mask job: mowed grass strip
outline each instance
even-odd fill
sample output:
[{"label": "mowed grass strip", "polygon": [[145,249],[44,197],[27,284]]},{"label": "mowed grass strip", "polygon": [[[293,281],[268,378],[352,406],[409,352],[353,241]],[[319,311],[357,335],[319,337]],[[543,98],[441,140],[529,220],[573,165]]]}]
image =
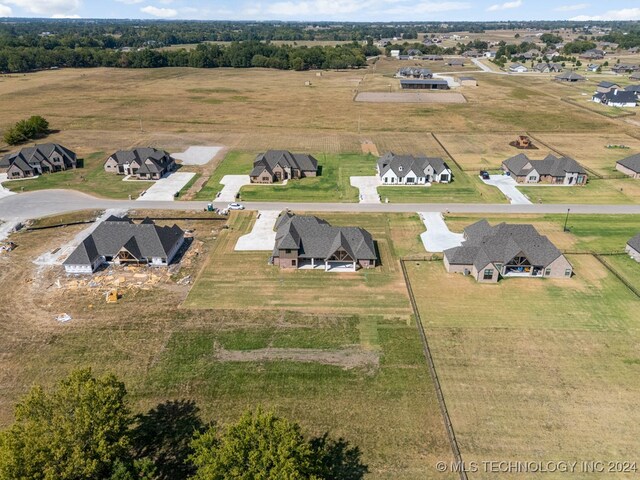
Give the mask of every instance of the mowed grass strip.
[{"label": "mowed grass strip", "polygon": [[[234,248],[238,238],[249,232],[254,220],[254,213],[238,212],[231,218],[229,230],[223,231],[218,238],[207,262],[200,273],[184,304],[186,308],[277,308],[315,312],[332,312],[369,313],[373,307],[380,314],[409,314],[410,310],[404,283],[398,262],[398,255],[423,251],[418,235],[424,230],[416,214],[409,214],[397,216],[381,214],[352,215],[324,214],[319,215],[333,225],[348,225],[361,226],[369,231],[376,242],[382,264],[374,269],[364,269],[354,273],[334,273],[321,271],[283,270],[268,264],[270,252],[235,252]],[[396,235],[392,224],[401,226]]]},{"label": "mowed grass strip", "polygon": [[[569,256],[576,273],[572,279],[509,279],[494,285],[480,285],[469,277],[446,273],[441,261],[408,263],[408,269],[463,458],[467,462],[491,459],[528,461],[581,460],[587,458],[623,459],[636,455],[640,421],[638,371],[640,363],[637,298],[592,256]],[[496,475],[481,471],[472,478],[489,479]],[[530,474],[523,474],[513,478],[530,478]]]},{"label": "mowed grass strip", "polygon": [[103,166],[106,156],[105,152],[96,152],[84,157],[84,167],[66,171],[44,174],[36,178],[3,182],[3,186],[14,192],[25,192],[48,189],[72,189],[96,196],[117,199],[126,199],[130,195],[134,198],[138,197],[140,193],[152,186],[154,182],[146,181],[123,181],[123,176],[105,172]]}]

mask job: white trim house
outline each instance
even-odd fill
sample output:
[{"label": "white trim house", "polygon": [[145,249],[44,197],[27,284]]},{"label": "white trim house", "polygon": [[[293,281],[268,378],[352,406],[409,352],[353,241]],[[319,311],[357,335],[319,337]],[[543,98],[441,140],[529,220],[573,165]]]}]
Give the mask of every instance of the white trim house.
[{"label": "white trim house", "polygon": [[388,152],[379,159],[377,163],[377,173],[381,183],[384,185],[425,185],[433,183],[449,183],[452,179],[452,172],[442,158],[432,157],[415,157],[411,155],[397,155],[392,152]]}]

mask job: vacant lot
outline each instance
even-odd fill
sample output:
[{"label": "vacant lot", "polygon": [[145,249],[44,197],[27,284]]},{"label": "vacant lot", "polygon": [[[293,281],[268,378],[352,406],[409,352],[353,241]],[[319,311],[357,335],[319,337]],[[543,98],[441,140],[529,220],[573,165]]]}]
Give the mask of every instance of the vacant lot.
[{"label": "vacant lot", "polygon": [[382,315],[409,315],[410,311],[403,279],[397,260],[398,256],[425,251],[417,238],[424,229],[416,215],[386,215],[382,214],[356,215],[320,214],[325,219],[335,225],[357,225],[369,230],[377,244],[382,265],[374,269],[364,270],[354,273],[328,273],[321,271],[283,271],[267,263],[270,256],[270,252],[235,252],[234,248],[238,237],[250,231],[256,215],[249,212],[240,212],[230,219],[230,229],[222,232],[217,240],[214,251],[198,277],[183,306],[190,308],[286,309],[312,313],[344,313],[365,314],[370,313],[374,301],[376,313]]},{"label": "vacant lot", "polygon": [[461,94],[456,92],[437,92],[402,91],[398,92],[360,92],[355,98],[355,102],[376,103],[430,103],[455,104],[466,103],[465,97]]},{"label": "vacant lot", "polygon": [[[393,226],[393,245],[383,248],[390,264],[360,282],[341,276],[332,278],[345,283],[345,295],[364,289],[370,301],[388,302],[398,308],[372,312],[356,302],[343,302],[340,308],[306,308],[305,312],[282,309],[248,309],[245,302],[236,309],[223,308],[232,304],[234,292],[219,285],[206,293],[212,309],[181,307],[189,288],[169,280],[150,286],[123,288],[119,304],[105,304],[102,288],[58,289],[55,283],[59,270],[36,270],[29,259],[70,239],[83,226],[16,234],[13,239],[19,247],[9,254],[0,256],[0,282],[18,287],[14,291],[4,290],[0,304],[0,385],[0,426],[10,424],[14,403],[35,383],[50,385],[74,368],[90,366],[97,372],[112,371],[126,382],[136,411],[144,411],[166,400],[192,399],[197,402],[204,420],[234,421],[244,409],[262,405],[299,422],[313,436],[327,431],[360,447],[372,474],[367,478],[392,480],[434,477],[436,461],[452,459],[433,388],[402,284],[397,282],[396,254],[405,254],[418,248],[417,234],[421,229],[417,216],[364,218],[365,225],[379,224],[376,236]],[[199,265],[217,265],[208,255],[226,257],[217,244],[226,242],[211,223],[192,222],[196,240],[202,243]],[[273,296],[287,298],[308,294],[304,280],[298,275],[301,285],[285,280]],[[53,318],[64,311],[74,319],[63,325]],[[254,291],[259,298],[267,281],[257,278]],[[174,279],[192,272],[191,267],[173,275]],[[226,234],[238,234],[236,222]],[[325,217],[338,224],[340,217]],[[236,274],[246,276],[239,268]]]},{"label": "vacant lot", "polygon": [[[637,381],[640,360],[637,307],[638,299],[592,256],[569,256],[577,274],[570,280],[511,279],[495,285],[479,285],[467,276],[446,274],[440,261],[412,263],[408,267],[463,458],[467,462],[499,459],[509,461],[545,461],[594,459],[619,460],[635,457],[639,428],[640,387]],[[492,479],[496,474],[470,474],[471,479]],[[532,478],[530,474],[511,474],[513,478]],[[546,474],[545,478],[560,478],[564,475]],[[452,302],[451,292],[456,292]]]}]

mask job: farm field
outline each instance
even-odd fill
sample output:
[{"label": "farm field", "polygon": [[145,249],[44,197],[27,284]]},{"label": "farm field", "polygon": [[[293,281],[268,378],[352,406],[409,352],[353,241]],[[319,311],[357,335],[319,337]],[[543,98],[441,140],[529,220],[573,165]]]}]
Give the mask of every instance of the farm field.
[{"label": "farm field", "polygon": [[321,217],[333,225],[358,225],[368,230],[376,241],[382,265],[374,269],[341,274],[302,270],[284,271],[268,264],[270,252],[235,252],[234,248],[238,238],[251,230],[256,214],[249,212],[239,212],[230,219],[230,229],[222,232],[217,240],[214,252],[198,276],[184,303],[187,308],[285,309],[311,313],[341,313],[365,314],[371,311],[371,302],[376,301],[376,312],[381,315],[407,315],[411,313],[404,282],[397,260],[398,256],[425,252],[418,235],[424,231],[424,227],[416,214],[395,215],[375,214],[344,215],[322,213]]},{"label": "farm field", "polygon": [[[478,285],[471,278],[446,273],[441,261],[408,263],[408,270],[463,458],[466,463],[496,458],[508,461],[553,461],[558,459],[580,461],[585,458],[623,459],[635,456],[640,386],[636,383],[638,359],[638,332],[637,297],[590,255],[570,255],[576,274],[571,280],[546,280],[512,279],[493,285]],[[469,475],[474,479],[489,479],[495,474],[480,473]],[[513,478],[531,478],[530,474],[511,474]],[[550,473],[544,477],[560,478],[564,475]],[[451,292],[456,292],[455,302],[451,301]]]},{"label": "farm field", "polygon": [[[332,437],[342,437],[361,449],[371,479],[402,480],[436,476],[435,462],[453,460],[441,416],[396,259],[421,248],[417,236],[423,229],[416,215],[364,216],[357,221],[375,231],[386,265],[359,280],[340,276],[345,289],[335,286],[329,293],[359,297],[329,308],[248,308],[245,301],[234,305],[233,290],[219,285],[206,293],[210,308],[192,308],[184,301],[190,287],[170,282],[143,288],[124,288],[118,304],[105,304],[102,288],[56,289],[54,270],[39,271],[29,262],[33,256],[55,248],[78,233],[83,226],[19,233],[13,237],[19,248],[0,258],[0,282],[24,287],[12,293],[6,290],[0,304],[0,315],[5,319],[0,327],[0,382],[4,389],[0,404],[0,426],[10,423],[15,402],[35,383],[49,386],[75,368],[91,366],[96,373],[114,372],[126,383],[136,414],[168,400],[192,399],[200,409],[203,420],[233,421],[247,408],[261,405],[298,421],[311,436],[329,432]],[[243,225],[249,225],[253,217],[244,212],[232,219],[229,231],[198,221],[188,225],[194,230],[196,241],[203,243],[199,259],[205,269],[222,267],[219,275],[229,277],[228,264],[239,257],[222,250],[231,243],[223,235],[238,236]],[[278,297],[306,296],[309,284],[296,274],[296,283],[274,279]],[[372,311],[363,307],[366,298],[396,307]],[[252,291],[264,301],[266,279],[256,278]],[[336,223],[353,222],[354,216],[326,215],[326,219]],[[62,311],[73,318],[63,325],[53,319]],[[198,270],[195,265],[172,276],[176,279]],[[322,289],[323,278],[311,278]],[[259,267],[267,266],[264,251]],[[70,221],[60,216],[51,222]]]}]

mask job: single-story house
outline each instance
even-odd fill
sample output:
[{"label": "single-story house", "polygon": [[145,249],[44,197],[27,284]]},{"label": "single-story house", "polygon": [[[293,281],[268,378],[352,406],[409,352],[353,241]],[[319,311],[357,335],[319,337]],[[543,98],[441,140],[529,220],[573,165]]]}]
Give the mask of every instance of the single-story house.
[{"label": "single-story house", "polygon": [[597,72],[600,67],[599,65],[595,64],[588,64],[585,69],[586,71],[594,73],[595,72]]},{"label": "single-story house", "polygon": [[640,96],[640,85],[630,85],[626,87],[625,86],[624,90],[627,91],[635,92],[637,96]]},{"label": "single-story house", "polygon": [[429,183],[449,183],[452,179],[452,172],[442,158],[436,157],[415,157],[412,155],[397,155],[392,152],[388,152],[377,160],[377,173],[382,184],[387,185],[419,185]]},{"label": "single-story house", "polygon": [[638,96],[636,92],[616,89],[606,93],[597,92],[592,97],[592,101],[614,107],[628,107],[632,108],[637,106]]},{"label": "single-story house", "polygon": [[446,66],[464,66],[465,64],[465,60],[460,58],[451,58],[453,59],[448,59],[445,63]]},{"label": "single-story house", "polygon": [[497,51],[495,50],[489,50],[485,52],[484,53],[484,57],[489,58],[495,58],[497,53]]},{"label": "single-story house", "polygon": [[425,68],[413,67],[403,67],[398,70],[396,74],[397,77],[406,78],[412,78],[423,79],[432,78],[433,75],[430,69]]},{"label": "single-story house", "polygon": [[527,67],[523,65],[518,63],[514,63],[509,66],[509,72],[514,73],[523,73],[528,72],[528,68]]},{"label": "single-story house", "polygon": [[376,266],[377,257],[375,244],[371,235],[367,230],[357,227],[334,227],[324,220],[314,216],[296,215],[288,212],[281,215],[276,223],[276,238],[271,261],[273,265],[277,265],[282,269],[316,268],[328,271],[348,271],[353,272],[360,268],[372,268]]},{"label": "single-story house", "polygon": [[630,79],[635,81],[636,80],[640,80],[640,70],[639,72],[635,72],[630,75]]},{"label": "single-story house", "polygon": [[158,180],[166,174],[175,170],[176,166],[175,160],[166,151],[148,147],[141,147],[130,150],[120,150],[111,155],[105,162],[104,166],[105,172],[123,175],[130,175],[138,179]]},{"label": "single-story house", "polygon": [[521,153],[502,162],[502,167],[503,171],[510,175],[517,183],[542,183],[572,185],[583,185],[587,183],[588,177],[587,172],[573,159],[566,157],[558,158],[551,154],[542,160],[531,160],[525,153]]},{"label": "single-story house", "polygon": [[440,55],[436,55],[432,54],[430,55],[425,55],[420,59],[427,61],[439,61],[443,60],[443,57]]},{"label": "single-story house", "polygon": [[601,81],[597,86],[597,92],[606,93],[610,92],[612,90],[622,88],[617,84],[612,82],[606,81]]},{"label": "single-story house", "polygon": [[638,65],[626,64],[621,64],[623,63],[615,65],[610,69],[614,72],[618,74],[629,73],[633,72],[638,71],[640,70],[640,66]]},{"label": "single-story house", "polygon": [[477,58],[482,56],[482,53],[480,52],[476,49],[471,49],[462,53],[462,56],[466,58]]},{"label": "single-story house", "polygon": [[640,262],[640,232],[637,235],[630,239],[627,243],[625,250],[630,256],[630,257],[639,262]]},{"label": "single-story house", "polygon": [[616,169],[621,172],[635,179],[640,179],[640,154],[635,154],[620,160],[616,162]]},{"label": "single-story house", "polygon": [[76,168],[77,164],[77,155],[72,151],[61,145],[52,143],[47,143],[23,148],[19,151],[5,155],[0,161],[0,172],[7,172],[7,179],[13,179],[31,177],[47,173],[57,172]]},{"label": "single-story house", "polygon": [[184,242],[184,233],[177,225],[160,227],[148,218],[139,223],[135,223],[128,217],[119,218],[112,216],[103,222],[89,235],[78,246],[63,263],[66,272],[74,274],[90,274],[105,263],[110,263],[122,265],[134,265],[165,266],[169,265]]},{"label": "single-story house", "polygon": [[408,49],[406,53],[408,56],[413,57],[417,57],[422,55],[424,53],[418,49]]},{"label": "single-story house", "polygon": [[575,82],[584,81],[587,79],[586,78],[573,71],[566,71],[554,77],[555,81],[568,82]]},{"label": "single-story house", "polygon": [[312,155],[292,153],[288,151],[280,150],[270,150],[263,153],[258,154],[253,163],[254,167],[250,174],[250,179],[251,183],[272,183],[290,179],[298,179],[306,177],[317,177],[318,165],[317,161]]},{"label": "single-story house", "polygon": [[534,70],[539,73],[549,73],[551,72],[550,68],[550,64],[546,63],[539,63],[534,66]]},{"label": "single-story house", "polygon": [[606,54],[607,53],[602,50],[596,49],[586,50],[582,55],[581,53],[580,58],[593,60],[602,59],[603,59]]},{"label": "single-story house", "polygon": [[478,84],[476,78],[468,76],[462,76],[458,78],[458,79],[461,86],[477,86]]},{"label": "single-story house", "polygon": [[400,79],[400,85],[402,89],[416,89],[439,90],[448,90],[449,86],[447,81],[442,79]]},{"label": "single-story house", "polygon": [[494,283],[501,278],[520,277],[571,278],[573,271],[572,266],[566,258],[548,238],[539,234],[532,224],[510,224],[502,223],[492,227],[486,220],[481,220],[463,229],[464,240],[462,245],[444,251],[444,264],[447,272],[471,275],[477,282]]}]

